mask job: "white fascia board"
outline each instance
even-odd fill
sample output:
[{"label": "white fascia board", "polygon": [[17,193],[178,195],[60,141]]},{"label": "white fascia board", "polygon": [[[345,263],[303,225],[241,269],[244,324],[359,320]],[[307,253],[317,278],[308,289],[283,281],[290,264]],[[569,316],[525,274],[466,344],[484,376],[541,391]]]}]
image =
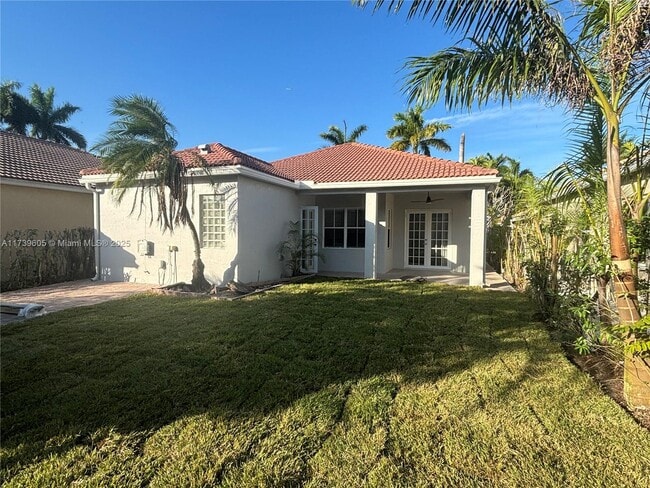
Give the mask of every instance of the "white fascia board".
[{"label": "white fascia board", "polygon": [[91,193],[85,187],[81,186],[80,187],[76,186],[35,181],[14,179],[10,178],[0,177],[0,185],[7,185],[25,187],[41,189],[63,191],[78,193]]},{"label": "white fascia board", "polygon": [[[234,166],[216,166],[204,168],[192,168],[188,169],[188,175],[196,178],[216,176],[226,176],[239,175],[281,186],[297,190],[299,189],[299,184],[293,181],[287,180],[240,165]],[[115,182],[118,178],[118,174],[100,174],[98,175],[83,175],[80,180],[80,184],[101,184],[108,185]],[[149,180],[154,178],[153,172],[145,172],[140,175],[140,180]]]},{"label": "white fascia board", "polygon": [[366,189],[424,187],[459,186],[471,187],[480,186],[486,187],[498,184],[502,179],[497,176],[472,176],[468,177],[434,178],[424,179],[392,180],[370,181],[348,182],[317,183],[312,181],[300,181],[300,190],[361,190]]}]

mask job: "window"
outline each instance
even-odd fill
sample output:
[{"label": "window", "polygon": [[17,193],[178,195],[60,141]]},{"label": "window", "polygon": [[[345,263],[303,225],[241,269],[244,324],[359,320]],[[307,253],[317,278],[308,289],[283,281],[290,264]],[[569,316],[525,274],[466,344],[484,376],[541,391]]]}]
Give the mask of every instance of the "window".
[{"label": "window", "polygon": [[225,205],[225,199],[223,194],[218,194],[214,195],[200,195],[201,233],[201,245],[208,248],[223,247],[225,243],[226,226]]},{"label": "window", "polygon": [[365,247],[365,213],[364,209],[324,209],[324,247],[343,248],[361,248]]}]

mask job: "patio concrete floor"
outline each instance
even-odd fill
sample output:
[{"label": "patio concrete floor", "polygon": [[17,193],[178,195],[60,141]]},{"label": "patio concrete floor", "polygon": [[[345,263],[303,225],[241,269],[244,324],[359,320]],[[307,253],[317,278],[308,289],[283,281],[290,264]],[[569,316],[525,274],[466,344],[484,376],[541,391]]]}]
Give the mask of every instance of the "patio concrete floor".
[{"label": "patio concrete floor", "polygon": [[[393,269],[387,273],[381,274],[377,277],[381,280],[409,279],[410,278],[421,277],[429,281],[451,285],[460,286],[469,286],[469,275],[462,273],[455,273],[445,270],[405,269]],[[512,292],[516,291],[504,278],[493,270],[490,269],[486,271],[486,284],[484,288],[499,291]],[[318,275],[351,278],[363,278],[362,273],[328,272],[323,272]]]},{"label": "patio concrete floor", "polygon": [[[12,305],[34,303],[44,305],[46,313],[53,312],[75,307],[86,306],[121,298],[151,290],[156,285],[119,282],[106,282],[86,280],[75,281],[0,293],[0,305]],[[0,323],[4,324],[21,319],[13,315],[3,313],[0,317]]]}]

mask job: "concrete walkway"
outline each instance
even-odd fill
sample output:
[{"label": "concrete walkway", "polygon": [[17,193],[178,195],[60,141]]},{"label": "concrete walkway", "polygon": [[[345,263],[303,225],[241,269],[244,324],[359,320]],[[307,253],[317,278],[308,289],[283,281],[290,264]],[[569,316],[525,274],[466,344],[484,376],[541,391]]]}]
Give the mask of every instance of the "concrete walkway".
[{"label": "concrete walkway", "polygon": [[[95,282],[88,280],[75,281],[1,293],[0,294],[0,304],[9,305],[36,303],[44,306],[47,313],[53,312],[75,307],[92,305],[107,301],[126,297],[135,294],[150,291],[155,285],[118,282]],[[16,316],[3,313],[0,319],[0,323],[5,323],[16,320]]]}]

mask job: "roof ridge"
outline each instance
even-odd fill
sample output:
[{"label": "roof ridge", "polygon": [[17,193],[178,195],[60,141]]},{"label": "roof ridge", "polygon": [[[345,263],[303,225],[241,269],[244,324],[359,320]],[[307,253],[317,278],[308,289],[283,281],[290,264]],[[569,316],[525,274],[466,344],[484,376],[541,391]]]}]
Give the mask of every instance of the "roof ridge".
[{"label": "roof ridge", "polygon": [[411,157],[425,161],[431,161],[455,164],[470,164],[468,163],[459,163],[461,162],[434,156],[429,156],[422,154],[398,150],[387,147],[380,146],[363,142],[353,141],[352,141],[341,144],[337,144],[320,148],[314,150],[280,159],[274,161],[268,164],[274,165],[279,162],[286,161],[312,154],[320,153],[324,151],[337,149],[343,146],[350,146],[354,145],[368,148],[373,150],[386,151],[402,156]]},{"label": "roof ridge", "polygon": [[99,158],[98,156],[86,150],[49,140],[17,133],[5,130],[0,128],[0,133],[10,136],[16,137],[43,144],[47,144],[55,146],[60,148],[67,149],[90,155]]},{"label": "roof ridge", "polygon": [[312,154],[319,153],[341,147],[341,146],[353,144],[361,144],[354,142],[347,142],[347,143],[335,145],[327,146],[315,149],[315,150],[302,153],[275,160],[268,164],[274,165],[278,162],[283,161],[292,160],[290,159],[300,158],[304,156]]},{"label": "roof ridge", "polygon": [[436,156],[428,156],[424,154],[408,152],[409,151],[402,151],[388,147],[379,146],[361,142],[353,141],[346,144],[355,144],[365,146],[376,149],[391,151],[391,152],[405,154],[411,157],[415,157],[421,159],[431,160],[435,160],[443,162],[449,162],[455,164],[469,164],[467,163],[460,163],[460,161],[456,161]]},{"label": "roof ridge", "polygon": [[264,164],[270,164],[270,163],[257,157],[230,147],[225,145],[221,143],[215,143],[215,144],[220,146],[231,153],[236,157],[241,157],[242,155],[247,157]]},{"label": "roof ridge", "polygon": [[360,142],[350,142],[342,144],[324,147],[310,152],[273,161],[272,165],[294,179],[321,182],[344,182],[375,181],[399,179],[415,180],[419,179],[479,176],[496,176],[496,171],[466,163],[462,163],[434,156],[413,153]]}]

